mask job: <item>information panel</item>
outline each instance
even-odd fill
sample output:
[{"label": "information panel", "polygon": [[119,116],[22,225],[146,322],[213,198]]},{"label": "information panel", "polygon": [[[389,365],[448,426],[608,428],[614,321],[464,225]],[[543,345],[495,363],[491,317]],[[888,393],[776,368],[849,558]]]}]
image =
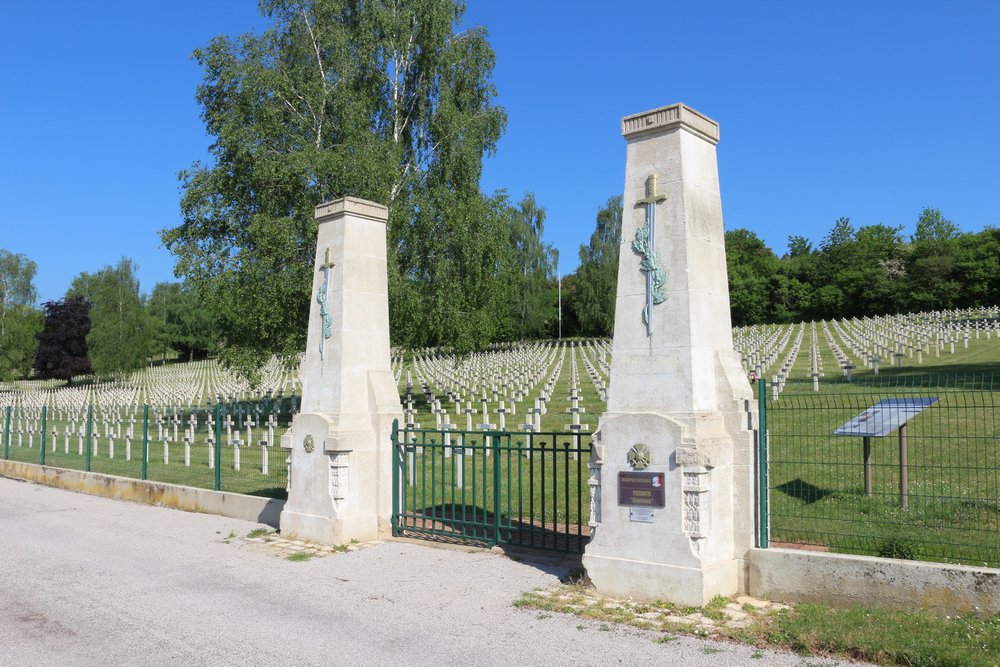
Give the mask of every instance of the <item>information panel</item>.
[{"label": "information panel", "polygon": [[664,473],[660,472],[619,472],[618,487],[618,498],[620,506],[648,507],[661,508],[665,506]]},{"label": "information panel", "polygon": [[885,399],[880,401],[834,431],[834,435],[843,436],[882,437],[895,430],[919,414],[926,408],[939,401],[939,397],[931,398],[899,398]]}]

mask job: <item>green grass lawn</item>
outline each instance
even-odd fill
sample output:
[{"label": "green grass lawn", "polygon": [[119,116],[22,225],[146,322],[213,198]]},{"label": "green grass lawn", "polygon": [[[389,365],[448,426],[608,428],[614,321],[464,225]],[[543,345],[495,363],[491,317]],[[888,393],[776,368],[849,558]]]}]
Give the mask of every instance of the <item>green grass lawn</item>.
[{"label": "green grass lawn", "polygon": [[[857,371],[849,384],[838,371],[832,357],[824,357],[826,376],[815,393],[808,375],[809,327],[789,382],[777,402],[768,394],[770,532],[772,542],[817,545],[841,552],[891,556],[1000,567],[1000,431],[996,417],[1000,399],[1000,339],[971,341],[968,351],[958,345],[955,354],[925,355],[923,366],[907,358],[902,368],[883,368],[877,377],[869,370]],[[900,445],[897,434],[872,439],[872,494],[864,494],[863,439],[831,435],[835,429],[883,398],[932,397],[940,400],[907,424],[908,508],[902,508],[900,486]]]}]

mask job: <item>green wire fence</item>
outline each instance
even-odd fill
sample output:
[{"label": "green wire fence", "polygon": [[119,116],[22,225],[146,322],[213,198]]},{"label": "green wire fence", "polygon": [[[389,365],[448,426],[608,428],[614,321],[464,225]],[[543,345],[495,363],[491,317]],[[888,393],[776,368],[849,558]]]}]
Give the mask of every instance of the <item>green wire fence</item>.
[{"label": "green wire fence", "polygon": [[[991,375],[935,377],[934,376],[870,376],[863,380],[824,382],[820,392],[813,391],[812,383],[787,383],[776,400],[766,381],[760,380],[761,432],[760,460],[768,462],[760,477],[761,526],[759,546],[783,546],[994,567],[1000,567],[1000,437],[997,413],[1000,402],[1000,387]],[[893,428],[881,438],[834,434],[837,430],[883,401],[882,405],[913,404],[925,406],[899,429]],[[871,411],[854,425],[873,417]]]},{"label": "green wire fence", "polygon": [[276,442],[292,418],[289,402],[268,400],[253,402],[236,402],[168,409],[147,405],[131,410],[113,408],[106,410],[90,405],[74,410],[6,406],[3,411],[3,459],[168,483],[278,498],[287,498],[287,452]]}]

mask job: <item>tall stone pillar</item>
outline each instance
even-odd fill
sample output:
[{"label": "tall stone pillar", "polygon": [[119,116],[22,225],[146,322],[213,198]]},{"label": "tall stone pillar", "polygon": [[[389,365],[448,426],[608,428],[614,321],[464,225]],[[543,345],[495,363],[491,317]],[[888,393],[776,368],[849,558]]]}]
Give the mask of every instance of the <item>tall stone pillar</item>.
[{"label": "tall stone pillar", "polygon": [[733,347],[716,149],[719,124],[680,103],[623,118],[622,129],[627,142],[623,221],[608,409],[600,421],[596,453],[600,467],[599,521],[584,555],[584,566],[599,592],[638,598],[664,598],[683,604],[702,605],[716,595],[730,595],[744,589],[744,557],[753,541],[753,441],[748,412],[753,409],[752,392]]},{"label": "tall stone pillar", "polygon": [[403,418],[398,392],[391,374],[389,331],[386,242],[387,207],[372,202],[348,197],[317,206],[316,215],[319,226],[306,353],[301,369],[302,406],[290,429],[282,438],[282,446],[290,450],[290,493],[279,523],[283,534],[326,544],[342,544],[354,539],[365,541],[389,534],[391,513],[391,433],[393,419]]}]

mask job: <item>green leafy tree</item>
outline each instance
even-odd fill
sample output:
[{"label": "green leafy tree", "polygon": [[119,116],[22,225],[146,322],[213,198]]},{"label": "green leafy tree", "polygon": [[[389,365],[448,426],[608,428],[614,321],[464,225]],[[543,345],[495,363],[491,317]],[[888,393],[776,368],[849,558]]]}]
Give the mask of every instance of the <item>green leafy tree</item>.
[{"label": "green leafy tree", "polygon": [[807,238],[800,235],[791,235],[788,240],[788,258],[795,258],[810,257],[813,253],[813,248],[812,244]]},{"label": "green leafy tree", "polygon": [[42,314],[35,309],[36,293],[33,282],[37,269],[36,264],[25,256],[0,249],[0,380],[11,380],[23,378],[31,371],[37,343],[36,336],[41,329]]},{"label": "green leafy tree", "polygon": [[91,364],[88,356],[87,337],[91,327],[89,315],[90,304],[83,296],[69,296],[63,300],[46,302],[44,306],[44,323],[42,331],[37,334],[38,343],[35,354],[34,367],[38,376],[43,379],[62,379],[71,384],[74,377],[88,374],[92,372]]},{"label": "green leafy tree", "polygon": [[557,256],[556,250],[542,241],[546,213],[544,208],[539,206],[533,193],[527,193],[510,215],[510,233],[517,276],[513,292],[512,315],[515,333],[520,339],[539,338],[551,333],[553,321],[557,318],[556,303],[552,290]]},{"label": "green leafy tree", "polygon": [[[576,294],[579,277],[578,271],[559,278],[555,287],[558,314],[554,329],[549,335],[554,338],[573,337],[584,335],[576,315],[576,310],[574,306],[576,302]],[[559,303],[559,295],[561,291],[561,307]],[[612,289],[616,289],[616,284]]]},{"label": "green leafy tree", "polygon": [[964,234],[956,239],[954,275],[961,288],[960,296],[954,305],[960,307],[974,307],[1000,305],[1000,246],[1000,229],[990,227],[976,234]]},{"label": "green leafy tree", "polygon": [[206,74],[197,94],[207,131],[213,137],[211,165],[197,164],[181,175],[183,224],[163,232],[162,239],[178,258],[175,273],[195,288],[203,302],[217,315],[223,360],[249,373],[271,353],[291,357],[304,348],[316,235],[313,208],[323,201],[350,194],[389,205],[388,242],[391,327],[395,343],[408,345],[447,344],[461,351],[486,345],[504,328],[511,267],[504,196],[485,197],[478,189],[483,157],[494,150],[506,121],[504,111],[493,103],[493,52],[481,27],[455,33],[464,8],[450,0],[426,0],[358,2],[351,0],[262,0],[261,8],[271,25],[261,34],[217,38],[194,54]]},{"label": "green leafy tree", "polygon": [[833,227],[820,243],[819,250],[815,259],[813,278],[814,286],[835,286],[838,272],[850,264],[850,256],[854,249],[853,245],[855,241],[855,229],[848,217],[841,217],[836,220]]},{"label": "green leafy tree", "polygon": [[815,263],[818,252],[809,240],[802,236],[794,235],[788,238],[788,252],[779,259],[778,271],[772,282],[773,295],[772,310],[773,314],[772,319],[777,322],[790,322],[801,321],[810,310],[812,302],[812,284],[816,269]]},{"label": "green leafy tree", "polygon": [[861,226],[856,233],[855,250],[851,259],[853,263],[848,274],[852,282],[844,285],[844,291],[853,304],[853,314],[865,316],[900,312],[906,308],[902,298],[902,289],[906,275],[903,240],[901,234],[902,227],[891,227],[881,224]]},{"label": "green leafy tree", "polygon": [[176,282],[162,282],[156,284],[147,302],[155,346],[165,360],[169,352],[173,351],[190,360],[204,357],[216,350],[215,334],[215,322],[210,311],[203,306],[195,292]]},{"label": "green leafy tree", "polygon": [[914,234],[911,238],[911,250],[908,262],[910,308],[917,310],[927,310],[948,308],[958,301],[961,288],[956,271],[959,232],[955,224],[944,218],[939,209],[925,208],[919,216]]},{"label": "green leafy tree", "polygon": [[755,233],[745,229],[739,228],[726,231],[725,236],[726,255],[730,297],[730,306],[734,326],[761,323],[772,320],[770,287],[775,279],[778,267],[777,257]]},{"label": "green leafy tree", "polygon": [[571,292],[564,294],[564,300],[568,300],[579,329],[578,333],[591,336],[607,336],[613,334],[620,246],[621,242],[623,208],[622,197],[617,195],[610,198],[597,214],[595,230],[592,234],[589,243],[580,247],[580,264],[575,274]]},{"label": "green leafy tree", "polygon": [[102,376],[127,373],[145,365],[154,345],[146,312],[139,290],[139,281],[135,275],[136,267],[130,259],[122,258],[116,267],[109,266],[94,274],[81,274],[73,281],[68,295],[84,298],[93,305],[89,314],[92,326],[87,336],[87,348],[94,372]]}]

